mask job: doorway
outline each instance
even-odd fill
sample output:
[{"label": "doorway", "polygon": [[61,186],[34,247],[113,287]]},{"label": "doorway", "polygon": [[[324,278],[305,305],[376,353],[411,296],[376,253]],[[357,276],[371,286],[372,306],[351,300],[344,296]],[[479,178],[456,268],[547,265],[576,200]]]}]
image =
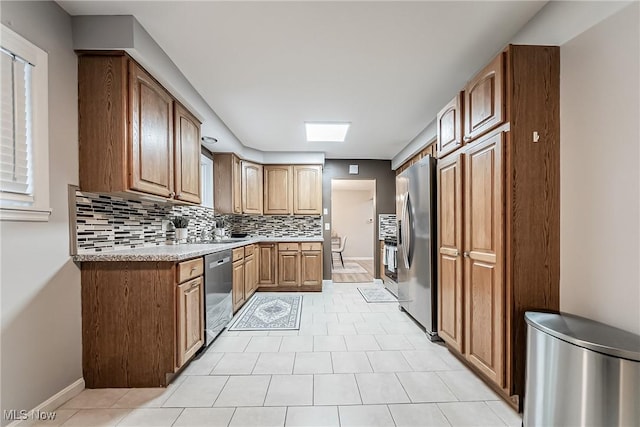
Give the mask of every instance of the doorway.
[{"label": "doorway", "polygon": [[331,179],[331,198],[332,282],[337,283],[368,283],[374,281],[374,252],[376,199],[376,181],[363,179]]}]

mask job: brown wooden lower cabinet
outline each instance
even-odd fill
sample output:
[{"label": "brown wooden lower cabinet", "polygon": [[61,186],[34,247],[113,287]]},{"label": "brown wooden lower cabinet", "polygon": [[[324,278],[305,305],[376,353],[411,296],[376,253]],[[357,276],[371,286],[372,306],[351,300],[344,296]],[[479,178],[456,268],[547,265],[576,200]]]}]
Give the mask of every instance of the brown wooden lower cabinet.
[{"label": "brown wooden lower cabinet", "polygon": [[300,286],[305,287],[314,286],[322,286],[322,251],[319,247],[318,249],[313,249],[301,250],[300,265]]},{"label": "brown wooden lower cabinet", "polygon": [[299,290],[310,291],[322,291],[322,285],[323,271],[322,242],[282,242],[280,243],[260,243],[259,248],[259,254],[258,285],[260,290],[275,291],[295,291]]},{"label": "brown wooden lower cabinet", "polygon": [[[202,276],[190,277],[185,271],[202,271],[202,257],[188,262],[188,270],[183,263],[167,262],[83,262],[81,266],[81,283],[83,358],[83,375],[87,388],[138,387],[165,387],[174,375],[193,355],[202,346],[204,335],[202,315],[203,299]],[[188,277],[181,284],[180,277]]]},{"label": "brown wooden lower cabinet", "polygon": [[277,277],[278,250],[277,247],[277,243],[260,243],[258,249],[258,286],[261,288],[276,287],[278,282]]},{"label": "brown wooden lower cabinet", "polygon": [[232,291],[233,309],[234,313],[245,303],[245,276],[244,253],[244,248],[237,248],[232,251],[233,255],[232,274]]}]

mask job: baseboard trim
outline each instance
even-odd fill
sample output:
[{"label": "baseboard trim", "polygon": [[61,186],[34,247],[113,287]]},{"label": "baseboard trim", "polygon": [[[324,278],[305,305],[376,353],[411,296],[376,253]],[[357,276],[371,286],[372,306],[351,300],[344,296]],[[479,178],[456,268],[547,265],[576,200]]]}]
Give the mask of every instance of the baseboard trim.
[{"label": "baseboard trim", "polygon": [[[31,410],[30,413],[37,412],[49,412],[53,411],[68,401],[76,396],[85,389],[85,382],[83,378],[80,378],[43,402]],[[16,420],[7,425],[7,427],[15,427],[24,421],[20,420]]]},{"label": "baseboard trim", "polygon": [[382,284],[384,283],[381,279],[375,278],[374,280],[373,278],[373,283],[378,284]]},{"label": "baseboard trim", "polygon": [[343,258],[345,261],[350,260],[355,260],[372,261],[375,259],[372,257],[343,257]]},{"label": "baseboard trim", "polygon": [[333,281],[331,280],[323,280],[322,283],[324,285],[332,285],[333,283]]}]

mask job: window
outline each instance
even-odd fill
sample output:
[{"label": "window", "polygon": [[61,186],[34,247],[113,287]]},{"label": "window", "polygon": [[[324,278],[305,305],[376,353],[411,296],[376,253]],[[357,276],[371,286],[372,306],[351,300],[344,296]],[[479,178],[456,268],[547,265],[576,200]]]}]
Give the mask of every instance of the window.
[{"label": "window", "polygon": [[214,204],[213,195],[214,195],[213,184],[214,179],[213,176],[213,161],[205,155],[201,154],[201,193],[201,205],[207,207],[214,208]]},{"label": "window", "polygon": [[1,90],[0,137],[0,220],[32,221],[47,221],[51,211],[49,206],[48,145],[48,74],[47,53],[2,24],[0,42],[0,86]]}]

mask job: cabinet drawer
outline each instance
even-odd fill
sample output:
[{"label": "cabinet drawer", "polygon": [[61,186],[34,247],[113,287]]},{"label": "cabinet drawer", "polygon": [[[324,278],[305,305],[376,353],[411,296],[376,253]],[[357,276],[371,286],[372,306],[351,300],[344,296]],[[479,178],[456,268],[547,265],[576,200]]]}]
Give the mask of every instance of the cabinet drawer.
[{"label": "cabinet drawer", "polygon": [[245,252],[245,248],[243,247],[239,248],[237,248],[232,250],[232,259],[234,262],[240,260],[244,258]]},{"label": "cabinet drawer", "polygon": [[303,251],[318,251],[322,249],[322,243],[320,242],[304,242],[300,244],[302,252]]},{"label": "cabinet drawer", "polygon": [[299,249],[299,244],[297,243],[279,243],[278,246],[278,250],[281,251],[298,251]]},{"label": "cabinet drawer", "polygon": [[244,253],[245,257],[247,257],[254,254],[255,250],[255,245],[252,244],[244,247]]},{"label": "cabinet drawer", "polygon": [[182,262],[178,264],[177,269],[177,282],[181,283],[185,281],[203,275],[203,259],[201,258],[191,260]]}]

